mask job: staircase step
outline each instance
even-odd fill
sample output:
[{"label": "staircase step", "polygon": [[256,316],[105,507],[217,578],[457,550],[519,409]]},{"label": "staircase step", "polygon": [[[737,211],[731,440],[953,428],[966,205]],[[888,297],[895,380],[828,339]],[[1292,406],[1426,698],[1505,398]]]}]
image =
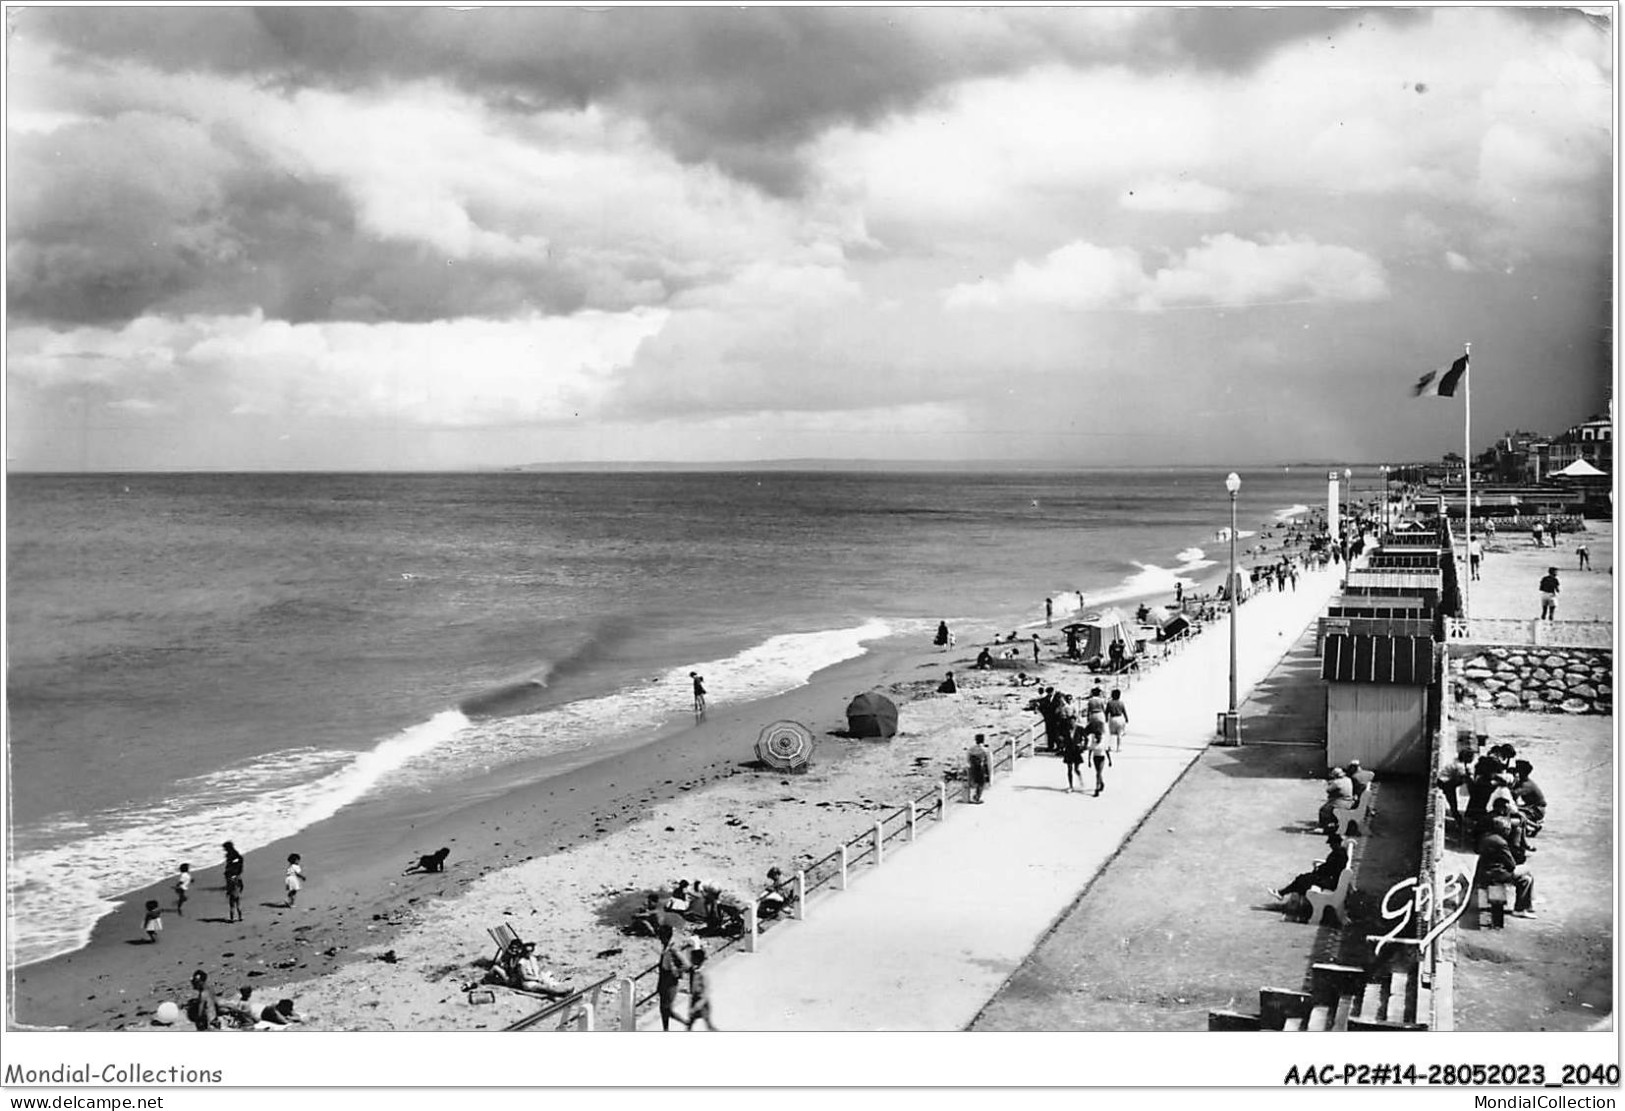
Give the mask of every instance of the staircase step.
[{"label": "staircase step", "polygon": [[1358,991],[1366,976],[1365,968],[1326,962],[1311,965],[1313,989],[1316,995],[1322,997],[1333,997],[1351,992]]},{"label": "staircase step", "polygon": [[1291,1016],[1286,1019],[1282,1028],[1283,1032],[1298,1032],[1304,1029],[1305,1021],[1302,1016]]},{"label": "staircase step", "polygon": [[1358,998],[1352,994],[1344,994],[1338,998],[1330,1029],[1337,1031],[1346,1031]]},{"label": "staircase step", "polygon": [[1330,1026],[1332,1008],[1330,1004],[1319,1004],[1313,1008],[1305,1025],[1305,1029],[1309,1031],[1327,1031]]},{"label": "staircase step", "polygon": [[1356,1013],[1360,1018],[1374,1019],[1381,1015],[1383,985],[1380,980],[1373,979],[1367,982],[1363,991],[1359,1007]]},{"label": "staircase step", "polygon": [[1302,1019],[1310,1010],[1313,999],[1306,993],[1290,989],[1262,988],[1260,992],[1260,1018],[1262,1028],[1268,1030],[1283,1030],[1287,1019],[1297,1017],[1301,1029]]}]

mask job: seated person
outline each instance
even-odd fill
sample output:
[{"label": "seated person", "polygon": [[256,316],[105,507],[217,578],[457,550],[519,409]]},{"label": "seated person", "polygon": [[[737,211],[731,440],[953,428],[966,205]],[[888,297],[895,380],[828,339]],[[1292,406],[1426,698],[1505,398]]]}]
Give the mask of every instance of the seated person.
[{"label": "seated person", "polygon": [[1547,804],[1543,791],[1531,778],[1532,764],[1526,760],[1517,760],[1514,765],[1515,783],[1513,789],[1514,800],[1524,820],[1526,836],[1535,837],[1543,826]]},{"label": "seated person", "polygon": [[1351,808],[1353,804],[1353,789],[1352,782],[1342,767],[1333,767],[1327,774],[1326,799],[1318,812],[1318,825],[1324,829],[1332,829],[1337,827],[1341,820],[1337,812]]},{"label": "seated person", "polygon": [[1495,884],[1513,885],[1517,891],[1512,913],[1516,917],[1534,917],[1533,904],[1533,877],[1526,864],[1520,864],[1515,860],[1508,841],[1512,831],[1510,823],[1504,817],[1490,820],[1490,832],[1481,840],[1474,884],[1479,887]]},{"label": "seated person", "polygon": [[656,937],[662,917],[660,898],[657,892],[647,892],[644,907],[634,912],[631,918],[629,929],[634,935]]},{"label": "seated person", "polygon": [[1365,792],[1374,780],[1374,773],[1364,769],[1358,759],[1354,759],[1347,762],[1345,769],[1353,787],[1353,801],[1357,806]]},{"label": "seated person", "polygon": [[690,913],[692,900],[689,890],[689,880],[679,880],[666,900],[663,907],[666,912],[685,918]]},{"label": "seated person", "polygon": [[239,989],[239,998],[233,1001],[219,1002],[218,1008],[221,1015],[228,1017],[238,1026],[246,1027],[254,1025],[258,1020],[257,1012],[258,1008],[251,1002],[252,986],[244,986]]},{"label": "seated person", "polygon": [[566,993],[569,989],[541,965],[541,961],[535,956],[536,944],[516,940],[509,947],[504,959],[504,969],[507,986],[517,990],[539,994],[556,995]]},{"label": "seated person", "polygon": [[758,917],[763,919],[776,918],[782,915],[791,904],[795,902],[796,896],[793,888],[785,882],[781,869],[774,865],[767,872],[768,886],[758,903]]},{"label": "seated person", "polygon": [[1537,851],[1527,843],[1525,825],[1514,804],[1510,799],[1502,797],[1492,801],[1490,815],[1491,822],[1498,818],[1506,820],[1510,827],[1510,832],[1506,837],[1516,863],[1522,864],[1526,861],[1528,853]]},{"label": "seated person", "polygon": [[992,655],[988,647],[983,647],[980,651],[975,662],[975,668],[984,670],[992,668]]},{"label": "seated person", "polygon": [[1459,749],[1455,759],[1445,765],[1435,782],[1435,786],[1443,793],[1451,816],[1460,828],[1462,822],[1462,815],[1459,805],[1459,788],[1471,781],[1470,768],[1475,754],[1471,747]]},{"label": "seated person", "polygon": [[953,671],[948,671],[945,680],[937,687],[937,693],[946,694],[952,694],[957,693],[957,685],[955,681]]},{"label": "seated person", "polygon": [[744,914],[743,905],[737,896],[723,889],[716,883],[694,881],[700,893],[699,899],[707,929],[713,934],[727,936],[740,933],[744,926]]}]

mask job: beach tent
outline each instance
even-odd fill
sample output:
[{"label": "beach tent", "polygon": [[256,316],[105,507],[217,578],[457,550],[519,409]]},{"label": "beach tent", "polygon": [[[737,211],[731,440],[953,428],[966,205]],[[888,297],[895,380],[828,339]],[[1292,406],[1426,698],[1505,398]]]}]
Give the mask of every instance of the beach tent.
[{"label": "beach tent", "polygon": [[1122,639],[1125,649],[1125,659],[1133,659],[1137,654],[1138,626],[1121,610],[1114,607],[1105,609],[1067,627],[1066,632],[1076,637],[1082,660],[1086,661],[1106,656],[1114,640]]},{"label": "beach tent", "polygon": [[846,710],[849,735],[859,737],[874,737],[889,738],[895,735],[898,729],[898,709],[892,701],[876,692],[871,691],[856,696],[849,704]]},{"label": "beach tent", "polygon": [[1592,465],[1584,459],[1576,459],[1573,463],[1553,473],[1548,477],[1597,477],[1604,476],[1605,472]]}]

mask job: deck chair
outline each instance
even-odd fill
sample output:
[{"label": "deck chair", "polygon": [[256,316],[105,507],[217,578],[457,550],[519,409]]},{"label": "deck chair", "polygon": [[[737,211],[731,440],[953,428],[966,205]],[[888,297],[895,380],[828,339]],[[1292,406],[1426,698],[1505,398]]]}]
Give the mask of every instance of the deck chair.
[{"label": "deck chair", "polygon": [[500,967],[506,954],[509,950],[513,943],[521,940],[514,929],[505,923],[496,927],[488,928],[488,933],[497,948],[492,961],[494,967]]}]

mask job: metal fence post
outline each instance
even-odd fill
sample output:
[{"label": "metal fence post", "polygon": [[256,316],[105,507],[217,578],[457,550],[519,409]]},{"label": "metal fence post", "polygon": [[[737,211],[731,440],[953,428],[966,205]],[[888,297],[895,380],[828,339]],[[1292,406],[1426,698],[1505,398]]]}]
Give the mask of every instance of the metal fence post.
[{"label": "metal fence post", "polygon": [[908,838],[910,843],[914,842],[916,838],[916,823],[917,817],[916,804],[910,800],[908,807]]},{"label": "metal fence post", "polygon": [[798,870],[796,874],[797,908],[795,915],[798,919],[804,921],[807,917],[807,894],[805,870]]},{"label": "metal fence post", "polygon": [[756,953],[758,948],[759,927],[756,907],[752,904],[745,907],[746,941],[746,952]]},{"label": "metal fence post", "polygon": [[582,1032],[590,1032],[594,1031],[595,1012],[592,1003],[583,1001],[578,1028]]},{"label": "metal fence post", "polygon": [[844,843],[840,846],[839,855],[839,882],[840,890],[845,891],[848,886],[848,868],[849,864],[847,847]]},{"label": "metal fence post", "polygon": [[617,981],[617,987],[619,1018],[619,1029],[624,1032],[636,1032],[636,1020],[634,1000],[635,984],[631,978],[623,978]]},{"label": "metal fence post", "polygon": [[939,804],[939,821],[944,820],[946,816],[947,802],[947,781],[945,780],[938,784]]},{"label": "metal fence post", "polygon": [[874,831],[875,853],[877,867],[883,863],[884,855],[884,834],[882,821],[876,821]]}]

